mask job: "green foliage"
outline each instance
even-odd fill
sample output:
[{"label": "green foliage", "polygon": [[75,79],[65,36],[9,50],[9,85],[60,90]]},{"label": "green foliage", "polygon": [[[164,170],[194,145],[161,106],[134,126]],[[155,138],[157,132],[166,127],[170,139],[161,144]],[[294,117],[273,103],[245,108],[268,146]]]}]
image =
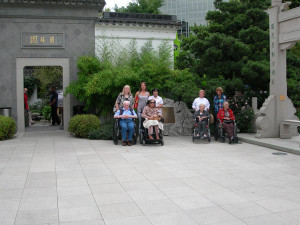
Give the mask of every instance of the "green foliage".
[{"label": "green foliage", "polygon": [[111,120],[106,122],[102,124],[101,124],[100,128],[93,130],[89,132],[88,138],[94,140],[112,140],[113,130],[113,125],[115,121],[113,120]]},{"label": "green foliage", "polygon": [[32,95],[34,91],[36,84],[37,81],[35,77],[31,75],[26,75],[28,76],[24,76],[24,88],[27,88],[27,93],[29,99]]},{"label": "green foliage", "polygon": [[[111,111],[116,98],[121,91],[124,85],[127,84],[131,86],[131,90],[134,95],[138,89],[140,82],[145,81],[149,90],[155,87],[159,89],[162,96],[170,96],[170,91],[165,88],[170,79],[175,76],[173,69],[173,60],[171,56],[171,46],[166,42],[162,43],[158,51],[154,51],[151,40],[147,41],[140,51],[142,52],[137,52],[136,42],[132,41],[129,45],[122,48],[119,45],[115,46],[111,44],[115,40],[104,42],[101,48],[105,51],[101,51],[100,60],[92,56],[84,56],[78,59],[78,80],[72,82],[66,89],[66,94],[72,94],[80,101],[85,103],[85,110],[93,110],[99,113],[105,113]],[[113,54],[117,50],[114,48],[118,48],[119,54]]]},{"label": "green foliage", "polygon": [[[258,105],[261,106],[265,99],[263,98],[269,90],[270,69],[269,58],[269,24],[267,10],[271,4],[271,0],[231,0],[229,1],[215,0],[216,10],[208,12],[206,18],[209,24],[205,26],[202,25],[191,27],[191,33],[189,37],[183,39],[181,43],[181,51],[175,62],[178,69],[186,69],[198,75],[201,79],[205,75],[208,80],[223,77],[226,81],[223,87],[227,91],[232,88],[226,85],[232,86],[230,82],[238,79],[241,84],[240,90],[245,91],[258,98]],[[288,94],[296,106],[299,105],[300,85],[299,87],[300,77],[300,43],[287,52],[287,60]],[[300,6],[299,0],[294,0],[290,8]],[[232,96],[230,92],[225,95]]]},{"label": "green foliage", "polygon": [[143,13],[160,14],[159,8],[162,6],[163,6],[164,0],[136,0],[136,2],[129,2],[129,5],[126,7],[120,7],[119,9],[117,5],[116,4],[114,10],[115,12],[128,13]]},{"label": "green foliage", "polygon": [[236,121],[238,129],[243,133],[245,132],[249,133],[253,132],[253,126],[254,112],[252,108],[250,107],[249,102],[250,104],[250,99],[244,96],[235,96],[231,98],[230,97],[228,101],[230,105],[230,109],[232,109],[236,118]]},{"label": "green foliage", "polygon": [[283,0],[283,2],[287,2],[288,1],[292,3],[289,7],[291,9],[297,7],[299,7],[300,5],[300,0]]},{"label": "green foliage", "polygon": [[16,124],[14,120],[10,117],[2,116],[0,114],[0,141],[9,139],[10,138],[15,134],[16,128]]},{"label": "green foliage", "polygon": [[51,86],[53,85],[54,86],[58,89],[62,89],[63,82],[62,77],[62,67],[58,66],[41,66],[39,67],[35,67],[34,69],[33,76],[36,78],[38,86],[39,92],[39,96],[42,98],[46,96],[44,95],[47,95]]},{"label": "green foliage", "polygon": [[44,107],[43,105],[42,111],[42,115],[45,120],[50,120],[51,116],[51,106],[47,105],[45,105]]},{"label": "green foliage", "polygon": [[[269,60],[268,15],[265,11],[270,5],[270,0],[256,0],[252,1],[248,0],[241,1],[235,0],[224,2],[221,0],[216,0],[215,5],[217,10],[208,12],[206,18],[209,22],[207,26],[195,26],[191,28],[191,35],[183,40],[181,47],[182,50],[176,62],[177,68],[182,69],[187,68],[201,77],[205,74],[208,80],[222,77],[227,81],[233,81],[238,79],[240,91],[246,88],[244,86],[250,87],[257,95],[268,90],[269,78]],[[229,85],[229,87],[223,86],[227,90],[232,88],[231,82],[225,82],[224,85]],[[257,83],[258,78],[261,82]]]},{"label": "green foliage", "polygon": [[100,125],[100,121],[98,117],[94,115],[88,114],[83,114],[81,115],[77,115],[71,118],[69,122],[68,132],[69,131],[72,135],[73,133],[76,137],[83,138],[88,138],[90,132],[94,130],[99,129]]}]

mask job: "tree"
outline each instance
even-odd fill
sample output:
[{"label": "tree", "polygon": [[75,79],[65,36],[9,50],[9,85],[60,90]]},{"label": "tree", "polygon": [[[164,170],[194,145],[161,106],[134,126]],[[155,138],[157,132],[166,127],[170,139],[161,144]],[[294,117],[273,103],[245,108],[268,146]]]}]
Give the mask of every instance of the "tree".
[{"label": "tree", "polygon": [[49,92],[49,90],[52,85],[56,87],[58,89],[62,89],[63,83],[62,67],[58,66],[41,66],[39,67],[35,67],[34,70],[33,75],[37,81],[37,85],[39,90],[39,94],[41,98],[44,98]]},{"label": "tree", "polygon": [[116,4],[114,10],[115,12],[128,13],[143,13],[160,14],[159,8],[163,6],[164,0],[135,0],[135,2],[130,2],[128,6],[126,7],[121,7],[119,8]]},{"label": "tree", "polygon": [[[209,79],[214,79],[218,77],[223,77],[227,80],[241,79],[245,91],[259,97],[259,104],[262,104],[269,90],[269,30],[268,15],[266,11],[271,5],[271,0],[233,0],[225,2],[221,0],[215,0],[215,4],[216,10],[208,12],[206,18],[208,22],[208,26],[195,26],[191,28],[191,35],[183,40],[181,46],[182,51],[176,61],[177,68],[182,69],[189,68],[190,71],[196,73],[200,77],[205,76]],[[288,52],[288,79],[299,77],[299,69],[298,62],[300,53],[295,49]],[[293,98],[300,94],[298,85],[299,81],[294,82],[293,94]],[[293,1],[293,7],[300,1]]]}]

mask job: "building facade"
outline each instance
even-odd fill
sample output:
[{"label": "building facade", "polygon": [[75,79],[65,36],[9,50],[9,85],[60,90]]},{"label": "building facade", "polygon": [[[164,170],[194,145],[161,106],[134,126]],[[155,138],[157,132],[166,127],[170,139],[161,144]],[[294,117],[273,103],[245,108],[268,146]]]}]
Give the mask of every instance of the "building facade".
[{"label": "building facade", "polygon": [[215,9],[214,4],[214,0],[165,0],[164,4],[160,9],[163,14],[176,15],[178,19],[182,22],[182,27],[180,31],[179,29],[179,34],[187,35],[189,31],[189,27],[195,25],[206,25],[207,23],[206,19],[205,19],[207,12]]},{"label": "building facade", "polygon": [[[122,45],[133,39],[138,39],[140,44],[150,38],[154,40],[156,45],[158,40],[175,39],[178,26],[177,19],[166,20],[168,16],[164,17],[160,15],[154,16],[149,15],[143,18],[137,15],[133,18],[127,14],[126,17],[116,14],[115,15],[109,14],[110,18],[99,19],[99,12],[101,12],[105,4],[105,0],[86,0],[76,1],[66,0],[60,1],[38,0],[33,0],[29,1],[25,0],[0,0],[0,28],[1,32],[0,39],[0,109],[11,109],[11,115],[17,123],[18,131],[25,132],[24,101],[24,70],[26,67],[45,66],[58,66],[62,67],[63,79],[63,89],[69,86],[70,82],[77,79],[77,61],[80,56],[97,54],[98,45],[101,38],[101,34],[106,32],[109,37],[113,36],[122,39]],[[76,100],[73,96],[68,95],[64,97],[63,106],[63,111],[64,129],[67,130],[69,121],[73,114],[72,107],[78,104]]]}]

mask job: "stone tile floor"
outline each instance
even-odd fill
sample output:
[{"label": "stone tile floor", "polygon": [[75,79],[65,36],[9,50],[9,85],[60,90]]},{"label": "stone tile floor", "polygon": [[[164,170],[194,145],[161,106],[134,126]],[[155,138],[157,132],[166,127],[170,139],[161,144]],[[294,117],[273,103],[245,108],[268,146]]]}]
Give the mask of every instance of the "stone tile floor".
[{"label": "stone tile floor", "polygon": [[95,141],[73,138],[63,131],[53,131],[51,132],[28,132],[12,140],[0,142],[0,225],[142,225],[202,225],[206,224],[221,225],[300,225],[300,156],[291,154],[283,155],[272,155],[277,151],[244,143],[233,145],[217,143],[193,143],[190,137],[165,137],[165,146],[154,145],[125,147],[113,145],[112,141]]}]

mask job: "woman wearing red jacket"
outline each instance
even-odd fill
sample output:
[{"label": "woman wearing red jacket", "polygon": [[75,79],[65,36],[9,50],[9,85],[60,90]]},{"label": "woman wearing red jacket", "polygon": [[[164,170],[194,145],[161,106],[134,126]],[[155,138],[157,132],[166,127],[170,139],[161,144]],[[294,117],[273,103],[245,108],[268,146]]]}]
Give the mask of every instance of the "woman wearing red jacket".
[{"label": "woman wearing red jacket", "polygon": [[222,125],[222,128],[225,129],[226,132],[229,139],[229,143],[232,143],[234,134],[234,123],[235,117],[232,110],[230,109],[229,108],[229,104],[226,100],[223,105],[224,107],[218,111],[217,118],[221,121]]}]

